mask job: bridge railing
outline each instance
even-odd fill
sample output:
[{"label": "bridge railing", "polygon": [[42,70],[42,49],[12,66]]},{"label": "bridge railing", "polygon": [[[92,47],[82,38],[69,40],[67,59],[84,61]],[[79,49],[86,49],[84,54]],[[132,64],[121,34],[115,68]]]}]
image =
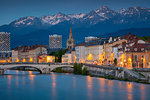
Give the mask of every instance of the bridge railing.
[{"label": "bridge railing", "polygon": [[[101,68],[114,70],[118,69],[118,67],[112,66],[103,66],[91,64],[86,64],[84,63],[83,65],[91,67]],[[120,69],[121,69],[121,68],[120,67]]]}]

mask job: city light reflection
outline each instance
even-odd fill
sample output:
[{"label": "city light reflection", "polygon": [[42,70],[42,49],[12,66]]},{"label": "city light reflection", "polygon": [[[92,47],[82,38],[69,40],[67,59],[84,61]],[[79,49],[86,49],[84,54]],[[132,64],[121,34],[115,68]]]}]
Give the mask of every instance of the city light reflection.
[{"label": "city light reflection", "polygon": [[73,87],[76,88],[76,77],[73,77]]},{"label": "city light reflection", "polygon": [[52,73],[51,76],[52,74],[52,93],[54,97],[56,94],[56,74]]},{"label": "city light reflection", "polygon": [[87,83],[88,95],[88,96],[92,97],[92,77],[88,76],[86,77]]},{"label": "city light reflection", "polygon": [[8,80],[8,84],[11,84],[12,75],[7,75]]},{"label": "city light reflection", "polygon": [[145,88],[146,88],[144,84],[141,84],[140,87],[140,92],[141,100],[145,100]]},{"label": "city light reflection", "polygon": [[16,71],[15,71],[17,75],[19,72],[17,69]]},{"label": "city light reflection", "polygon": [[127,91],[128,93],[127,94],[128,100],[133,100],[133,92],[132,94],[133,88],[133,83],[128,82],[126,83],[127,87],[126,85]]},{"label": "city light reflection", "polygon": [[105,92],[105,79],[101,78],[99,78],[100,89],[100,93],[101,91],[102,93]]},{"label": "city light reflection", "polygon": [[34,79],[35,75],[31,73],[33,72],[32,71],[28,71],[29,75],[29,77],[31,81],[32,85],[34,83]]},{"label": "city light reflection", "polygon": [[108,80],[109,89],[108,90],[111,94],[112,92],[112,90],[114,83],[112,80]]}]

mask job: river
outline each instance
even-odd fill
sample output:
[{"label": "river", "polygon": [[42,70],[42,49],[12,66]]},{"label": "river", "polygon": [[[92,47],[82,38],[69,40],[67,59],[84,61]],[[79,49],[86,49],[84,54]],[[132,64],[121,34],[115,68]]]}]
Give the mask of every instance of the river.
[{"label": "river", "polygon": [[102,78],[99,78],[87,76],[77,75],[65,73],[52,73],[48,75],[49,74],[40,74],[39,72],[25,71],[9,70],[5,72],[5,75],[1,75],[0,78],[0,100],[150,100],[150,85],[132,82],[127,82],[115,80],[110,80]]}]

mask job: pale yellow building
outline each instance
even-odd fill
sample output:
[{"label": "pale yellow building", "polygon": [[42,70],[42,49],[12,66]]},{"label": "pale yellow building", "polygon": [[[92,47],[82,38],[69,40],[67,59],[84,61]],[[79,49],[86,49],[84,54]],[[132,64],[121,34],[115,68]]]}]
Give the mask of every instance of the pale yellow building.
[{"label": "pale yellow building", "polygon": [[12,50],[12,62],[34,62],[34,63],[38,62],[38,56],[42,55],[43,54],[47,54],[47,48],[46,50],[45,46],[40,45],[42,46],[34,45],[32,46],[21,46],[16,48]]},{"label": "pale yellow building", "polygon": [[71,49],[73,50],[69,50],[69,51],[64,54],[66,55],[62,55],[62,63],[75,63],[76,61],[75,49]]}]

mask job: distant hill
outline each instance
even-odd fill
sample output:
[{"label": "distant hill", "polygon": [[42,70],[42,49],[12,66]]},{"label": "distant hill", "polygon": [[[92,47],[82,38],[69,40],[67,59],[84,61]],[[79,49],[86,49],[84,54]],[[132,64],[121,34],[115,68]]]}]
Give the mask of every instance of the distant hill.
[{"label": "distant hill", "polygon": [[119,36],[123,36],[123,35],[131,33],[140,37],[145,36],[150,36],[150,28],[131,28],[127,29],[123,29],[115,32],[107,33],[99,36],[108,37],[113,36],[114,37]]}]

